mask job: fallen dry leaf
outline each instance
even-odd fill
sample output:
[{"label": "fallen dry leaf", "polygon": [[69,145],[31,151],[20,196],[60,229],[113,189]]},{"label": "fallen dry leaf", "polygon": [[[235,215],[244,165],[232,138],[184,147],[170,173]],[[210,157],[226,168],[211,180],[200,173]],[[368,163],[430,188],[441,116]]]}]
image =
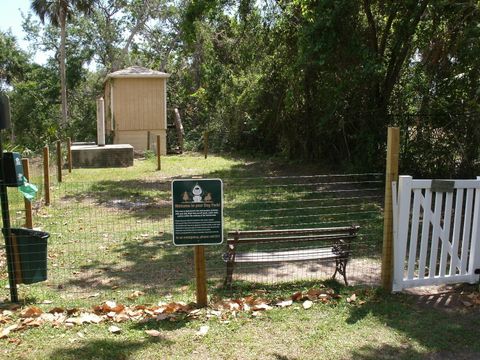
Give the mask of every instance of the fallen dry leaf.
[{"label": "fallen dry leaf", "polygon": [[160,314],[156,316],[155,320],[160,321],[162,321],[168,319],[170,316],[166,314]]},{"label": "fallen dry leaf", "polygon": [[97,324],[101,322],[102,320],[102,318],[95,314],[91,313],[82,313],[80,317],[82,323],[92,323]]},{"label": "fallen dry leaf", "polygon": [[208,310],[207,314],[210,314],[214,316],[219,317],[222,315],[222,312],[217,310]]},{"label": "fallen dry leaf", "polygon": [[256,305],[252,307],[252,311],[256,312],[257,311],[270,310],[273,308],[267,304],[263,303],[260,304]]},{"label": "fallen dry leaf", "polygon": [[282,307],[287,307],[292,305],[293,301],[294,300],[285,300],[281,301],[275,304],[275,305],[284,308]]},{"label": "fallen dry leaf", "polygon": [[57,307],[55,307],[49,311],[48,312],[48,313],[53,314],[57,313],[61,313],[65,312],[65,309],[63,308]]},{"label": "fallen dry leaf", "polygon": [[0,333],[0,339],[4,339],[7,338],[10,333],[11,330],[8,327],[3,329],[2,330]]},{"label": "fallen dry leaf", "polygon": [[317,299],[320,295],[322,292],[321,290],[317,289],[309,289],[306,295],[308,299],[312,301]]},{"label": "fallen dry leaf", "polygon": [[117,314],[113,319],[114,321],[118,323],[123,322],[130,320],[130,316],[125,313],[119,313],[121,314]]},{"label": "fallen dry leaf", "polygon": [[305,300],[307,301],[304,301],[302,305],[305,310],[309,309],[313,306],[313,302],[309,300]]},{"label": "fallen dry leaf", "polygon": [[69,327],[75,325],[80,325],[82,324],[79,317],[70,317],[72,318],[67,318],[65,321],[66,326]]},{"label": "fallen dry leaf", "polygon": [[159,337],[161,336],[161,332],[157,330],[151,329],[153,330],[145,330],[145,333],[150,336],[155,337]]},{"label": "fallen dry leaf", "polygon": [[132,292],[133,293],[129,295],[128,298],[132,300],[137,298],[145,294],[144,293],[144,292],[137,290],[136,290]]},{"label": "fallen dry leaf", "polygon": [[18,324],[14,324],[2,329],[2,330],[0,334],[0,339],[2,339],[7,338],[10,333],[10,332],[15,331],[21,330],[25,327],[19,326]]},{"label": "fallen dry leaf", "polygon": [[187,314],[192,317],[197,316],[201,313],[201,309],[195,309],[193,310],[192,310]]},{"label": "fallen dry leaf", "polygon": [[18,345],[22,343],[22,340],[18,338],[12,338],[8,339],[9,344],[10,343],[14,343],[12,344]]},{"label": "fallen dry leaf", "polygon": [[40,308],[33,306],[30,307],[25,309],[20,313],[20,317],[25,318],[37,317],[41,315],[43,312]]},{"label": "fallen dry leaf", "polygon": [[196,335],[199,336],[204,336],[208,333],[209,329],[209,326],[208,325],[204,325],[200,327],[199,331],[197,331]]},{"label": "fallen dry leaf", "polygon": [[50,313],[44,313],[39,317],[42,321],[47,322],[53,322],[56,318],[54,314]]},{"label": "fallen dry leaf", "polygon": [[356,294],[352,294],[351,296],[346,299],[346,300],[348,303],[352,303],[356,301]]},{"label": "fallen dry leaf", "polygon": [[103,304],[110,309],[115,308],[117,306],[116,302],[112,301],[107,301]]},{"label": "fallen dry leaf", "polygon": [[294,293],[291,297],[292,301],[300,301],[303,297],[303,293],[301,292],[298,292]]},{"label": "fallen dry leaf", "polygon": [[30,327],[38,327],[42,325],[43,323],[44,322],[40,319],[28,318],[22,322],[22,326],[23,325]]},{"label": "fallen dry leaf", "polygon": [[110,326],[108,329],[109,332],[114,334],[118,334],[122,332],[121,328],[120,328],[116,326]]}]

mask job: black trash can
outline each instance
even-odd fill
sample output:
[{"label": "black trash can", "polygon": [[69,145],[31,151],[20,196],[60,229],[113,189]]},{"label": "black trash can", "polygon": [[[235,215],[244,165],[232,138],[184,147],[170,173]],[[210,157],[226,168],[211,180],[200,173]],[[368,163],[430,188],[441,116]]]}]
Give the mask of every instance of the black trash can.
[{"label": "black trash can", "polygon": [[[14,245],[13,247],[13,252],[18,251],[18,257],[14,254],[14,259],[19,259],[20,263],[19,269],[20,268],[22,283],[26,284],[30,284],[47,280],[47,241],[50,235],[49,233],[41,231],[24,228],[12,228],[11,232],[15,239],[14,244],[16,243],[16,250]],[[6,230],[2,229],[5,236],[6,236]]]}]

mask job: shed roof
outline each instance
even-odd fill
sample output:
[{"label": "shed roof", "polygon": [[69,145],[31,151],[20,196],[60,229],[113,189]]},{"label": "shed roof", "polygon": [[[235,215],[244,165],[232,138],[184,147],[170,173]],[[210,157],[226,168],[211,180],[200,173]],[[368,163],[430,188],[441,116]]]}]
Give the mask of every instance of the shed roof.
[{"label": "shed roof", "polygon": [[107,78],[166,78],[170,77],[170,74],[150,69],[138,66],[133,66],[120,70],[116,71],[107,75]]}]

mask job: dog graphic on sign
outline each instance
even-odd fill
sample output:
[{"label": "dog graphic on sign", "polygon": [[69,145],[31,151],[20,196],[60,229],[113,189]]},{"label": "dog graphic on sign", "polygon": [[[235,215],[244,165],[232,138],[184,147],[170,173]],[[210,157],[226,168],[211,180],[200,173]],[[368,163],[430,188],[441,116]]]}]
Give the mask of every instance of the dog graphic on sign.
[{"label": "dog graphic on sign", "polygon": [[193,195],[193,202],[195,203],[199,203],[203,201],[202,196],[201,196],[203,192],[202,188],[197,184],[196,184],[192,190]]}]

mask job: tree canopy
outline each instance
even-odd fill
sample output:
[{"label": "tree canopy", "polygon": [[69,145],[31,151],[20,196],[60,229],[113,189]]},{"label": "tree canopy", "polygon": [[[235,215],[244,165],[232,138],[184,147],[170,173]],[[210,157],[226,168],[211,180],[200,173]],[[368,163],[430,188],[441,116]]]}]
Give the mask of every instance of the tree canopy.
[{"label": "tree canopy", "polygon": [[[211,146],[216,151],[263,153],[362,169],[383,167],[387,125],[402,126],[402,166],[414,174],[446,176],[478,174],[480,163],[479,97],[480,7],[475,0],[364,0],[355,2],[343,0],[97,0],[90,3],[92,15],[72,17],[65,38],[66,80],[72,120],[64,130],[55,127],[55,111],[61,103],[55,92],[61,87],[54,75],[60,65],[60,33],[54,26],[37,22],[35,15],[26,16],[25,27],[30,41],[40,48],[52,50],[55,56],[43,66],[33,66],[10,34],[2,34],[0,45],[2,80],[17,99],[13,111],[24,114],[28,107],[28,94],[35,93],[41,97],[33,114],[36,123],[47,124],[40,139],[69,134],[79,140],[94,139],[94,97],[101,95],[104,76],[109,72],[131,65],[140,65],[170,73],[168,108],[178,107],[184,120],[187,148],[195,150],[201,145],[201,134],[208,129]],[[19,135],[16,139],[29,148],[40,142]],[[85,6],[84,0],[74,2]]]}]

